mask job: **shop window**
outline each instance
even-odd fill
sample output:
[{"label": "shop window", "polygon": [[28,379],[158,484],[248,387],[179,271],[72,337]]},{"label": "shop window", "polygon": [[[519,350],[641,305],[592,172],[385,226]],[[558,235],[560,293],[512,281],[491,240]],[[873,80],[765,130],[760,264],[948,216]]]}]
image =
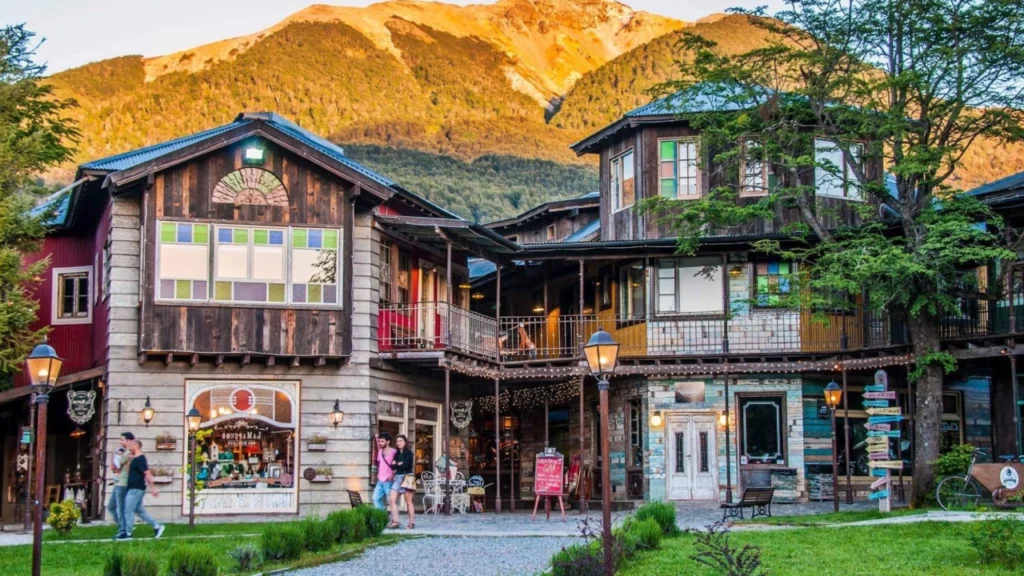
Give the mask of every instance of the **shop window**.
[{"label": "shop window", "polygon": [[699,158],[699,140],[694,138],[675,140],[664,140],[659,142],[659,192],[662,197],[673,199],[691,199],[700,197],[701,183],[702,179]]},{"label": "shop window", "polygon": [[[339,230],[310,229],[294,228],[292,234],[291,267],[292,302],[307,304],[335,304],[339,302],[338,288],[339,282],[338,258],[339,244]],[[260,230],[255,230],[254,242],[262,240]],[[256,249],[268,249],[259,244]]]},{"label": "shop window", "polygon": [[231,382],[190,382],[186,385],[193,405],[202,415],[200,441],[197,447],[197,478],[204,486],[197,494],[197,512],[203,514],[235,514],[289,512],[297,512],[298,432],[297,383]]},{"label": "shop window", "polygon": [[796,264],[784,261],[756,262],[753,267],[754,273],[753,282],[755,302],[756,307],[763,308],[776,308],[784,305],[786,298],[790,296],[792,275],[796,273]]},{"label": "shop window", "polygon": [[392,297],[394,289],[393,244],[391,240],[383,238],[380,241],[380,272],[379,303],[382,307],[392,303]]},{"label": "shop window", "polygon": [[742,430],[742,454],[749,462],[756,462],[775,463],[777,459],[783,458],[783,398],[779,397],[758,397],[742,398],[739,404]]},{"label": "shop window", "polygon": [[610,161],[610,177],[612,200],[612,210],[617,211],[627,208],[633,205],[635,201],[635,171],[634,154],[631,150]]},{"label": "shop window", "polygon": [[834,141],[819,138],[815,140],[815,177],[816,195],[854,200],[862,200],[861,187],[850,166],[850,162],[858,160],[862,152],[862,145],[853,143],[850,147],[854,159],[850,160]]},{"label": "shop window", "polygon": [[643,425],[642,407],[640,399],[636,398],[628,400],[628,419],[629,441],[629,449],[627,455],[627,465],[633,467],[641,467],[643,464],[644,443],[643,442]]},{"label": "shop window", "polygon": [[964,443],[962,393],[958,392],[945,392],[943,396],[943,407],[942,420],[940,426],[940,452],[944,452]]},{"label": "shop window", "polygon": [[52,324],[64,324],[87,323],[91,321],[91,300],[90,295],[92,266],[70,268],[55,268],[53,272],[53,303]]},{"label": "shop window", "polygon": [[724,312],[724,278],[720,258],[678,258],[659,260],[657,270],[656,297],[657,314],[687,314],[720,313]]},{"label": "shop window", "polygon": [[646,276],[643,261],[634,261],[619,268],[618,292],[619,296],[619,315],[621,319],[632,320],[643,318],[646,312]]},{"label": "shop window", "polygon": [[209,299],[210,255],[210,225],[178,222],[160,222],[159,227],[160,233],[157,253],[158,265],[158,298],[162,300],[205,301]]},{"label": "shop window", "polygon": [[757,140],[748,138],[741,141],[740,175],[741,179],[740,197],[754,197],[767,195],[769,178],[768,173],[768,164],[765,159],[761,145]]}]

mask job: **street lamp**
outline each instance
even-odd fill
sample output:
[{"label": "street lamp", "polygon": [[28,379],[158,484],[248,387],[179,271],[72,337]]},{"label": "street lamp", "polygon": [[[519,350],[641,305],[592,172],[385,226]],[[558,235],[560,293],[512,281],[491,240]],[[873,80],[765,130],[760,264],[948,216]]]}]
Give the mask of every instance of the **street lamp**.
[{"label": "street lamp", "polygon": [[194,529],[195,512],[196,470],[196,435],[201,424],[202,416],[198,409],[194,407],[186,414],[189,434],[189,448],[190,452],[189,469],[189,528]]},{"label": "street lamp", "polygon": [[830,411],[831,419],[832,464],[834,512],[839,512],[838,487],[838,475],[836,427],[836,409],[841,400],[842,394],[842,389],[835,381],[831,381],[826,386],[824,390],[825,401]]},{"label": "street lamp", "polygon": [[141,415],[145,424],[147,427],[153,419],[155,414],[155,409],[152,407],[149,396],[147,396],[146,401],[144,407],[141,412]]},{"label": "street lamp", "polygon": [[608,405],[609,385],[606,377],[614,372],[617,360],[619,345],[606,331],[600,329],[591,336],[584,350],[590,373],[598,380],[600,419],[601,431],[600,435],[602,466],[601,474],[602,480],[602,536],[604,552],[604,571],[606,576],[612,576],[614,572],[612,553],[613,543],[611,525],[610,469],[609,452],[609,409]]},{"label": "street lamp", "polygon": [[332,411],[330,414],[330,420],[334,427],[338,427],[343,421],[344,415],[344,411],[341,410],[340,405],[340,401],[336,400]]},{"label": "street lamp", "polygon": [[48,394],[56,384],[63,362],[54,349],[45,340],[35,347],[26,359],[26,365],[31,384],[36,388],[37,415],[36,420],[36,451],[35,498],[33,504],[33,531],[32,576],[41,576],[43,498],[45,481],[45,466]]}]

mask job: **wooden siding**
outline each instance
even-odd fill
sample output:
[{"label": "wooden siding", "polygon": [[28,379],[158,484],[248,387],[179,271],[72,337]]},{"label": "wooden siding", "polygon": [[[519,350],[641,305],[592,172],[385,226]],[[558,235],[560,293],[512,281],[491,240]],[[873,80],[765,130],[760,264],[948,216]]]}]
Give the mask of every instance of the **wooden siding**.
[{"label": "wooden siding", "polygon": [[[306,356],[343,356],[351,352],[351,300],[353,223],[350,196],[352,185],[266,141],[259,141],[265,149],[265,162],[262,167],[273,172],[285,186],[289,197],[289,207],[212,203],[212,190],[219,180],[232,171],[243,167],[242,150],[250,142],[246,141],[213,152],[155,175],[152,184],[144,193],[145,259],[141,340],[141,351]],[[154,302],[156,275],[156,229],[158,220],[177,220],[274,225],[301,225],[343,227],[341,308],[293,308],[277,306],[216,304],[180,305]]]}]

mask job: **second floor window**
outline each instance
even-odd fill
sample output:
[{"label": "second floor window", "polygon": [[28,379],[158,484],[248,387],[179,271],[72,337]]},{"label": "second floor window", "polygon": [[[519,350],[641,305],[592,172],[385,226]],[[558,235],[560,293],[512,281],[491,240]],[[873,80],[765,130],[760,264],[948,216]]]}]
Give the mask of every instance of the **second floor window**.
[{"label": "second floor window", "polygon": [[90,267],[83,267],[79,268],[72,268],[54,269],[54,304],[52,319],[54,324],[87,322],[91,319],[90,278]]},{"label": "second floor window", "polygon": [[[834,141],[818,138],[815,142],[815,168],[814,172],[816,195],[854,200],[861,200],[861,187],[849,164],[847,156]],[[849,149],[856,159],[862,152],[862,146],[858,144],[852,144]]]},{"label": "second floor window", "polygon": [[611,175],[612,210],[617,211],[633,205],[635,201],[635,175],[634,154],[631,150],[610,161]]},{"label": "second floor window", "polygon": [[796,264],[784,261],[769,261],[754,263],[754,279],[753,283],[756,306],[764,308],[778,307],[785,304],[785,299],[791,294],[791,277],[796,271]]},{"label": "second floor window", "polygon": [[380,276],[379,299],[380,306],[392,304],[393,298],[394,283],[393,278],[394,273],[393,266],[393,244],[390,239],[382,238],[380,241]]},{"label": "second floor window", "polygon": [[692,199],[700,196],[702,181],[699,158],[699,141],[695,137],[677,140],[664,140],[659,142],[659,192],[662,197],[673,199]]},{"label": "second floor window", "polygon": [[765,160],[764,153],[758,141],[750,138],[741,141],[740,178],[740,196],[763,196],[767,194],[769,181],[768,170],[768,164]]},{"label": "second floor window", "polygon": [[683,258],[663,259],[658,262],[656,282],[656,313],[661,314],[697,314],[720,313],[724,312],[724,278],[720,259],[712,257],[702,258]]},{"label": "second floor window", "polygon": [[636,261],[625,265],[619,268],[618,294],[619,298],[619,314],[622,319],[629,320],[642,318],[646,313],[645,299],[646,293],[645,270],[642,261]]}]

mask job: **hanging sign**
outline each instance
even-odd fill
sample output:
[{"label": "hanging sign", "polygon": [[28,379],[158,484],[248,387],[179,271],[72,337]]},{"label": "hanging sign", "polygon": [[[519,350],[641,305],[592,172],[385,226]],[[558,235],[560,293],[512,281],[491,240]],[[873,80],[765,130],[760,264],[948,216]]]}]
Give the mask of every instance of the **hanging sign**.
[{"label": "hanging sign", "polygon": [[870,393],[875,392],[875,393],[880,392],[885,392],[885,386],[875,385],[867,385],[863,387],[865,391]]},{"label": "hanging sign", "polygon": [[68,392],[68,407],[67,412],[70,419],[77,424],[82,425],[91,420],[95,412],[94,401],[96,396],[96,392],[92,390],[86,391],[76,391],[72,390]]},{"label": "hanging sign", "polygon": [[22,426],[21,429],[20,444],[27,445],[32,443],[32,429],[27,426]]},{"label": "hanging sign", "polygon": [[553,454],[545,454],[536,454],[535,467],[535,473],[534,494],[541,496],[558,496],[563,495],[563,474],[564,460],[562,455],[557,453]]},{"label": "hanging sign", "polygon": [[1010,466],[1005,466],[1000,472],[1000,482],[1006,489],[1015,490],[1019,486],[1020,480],[1017,470]]},{"label": "hanging sign", "polygon": [[873,407],[866,410],[869,415],[901,415],[902,413],[900,407]]},{"label": "hanging sign", "polygon": [[472,418],[472,410],[473,400],[467,400],[465,401],[459,401],[451,402],[451,423],[459,430],[465,429],[471,422]]},{"label": "hanging sign", "polygon": [[869,399],[879,399],[896,400],[896,391],[887,391],[885,392],[865,392],[863,395],[864,398]]}]

